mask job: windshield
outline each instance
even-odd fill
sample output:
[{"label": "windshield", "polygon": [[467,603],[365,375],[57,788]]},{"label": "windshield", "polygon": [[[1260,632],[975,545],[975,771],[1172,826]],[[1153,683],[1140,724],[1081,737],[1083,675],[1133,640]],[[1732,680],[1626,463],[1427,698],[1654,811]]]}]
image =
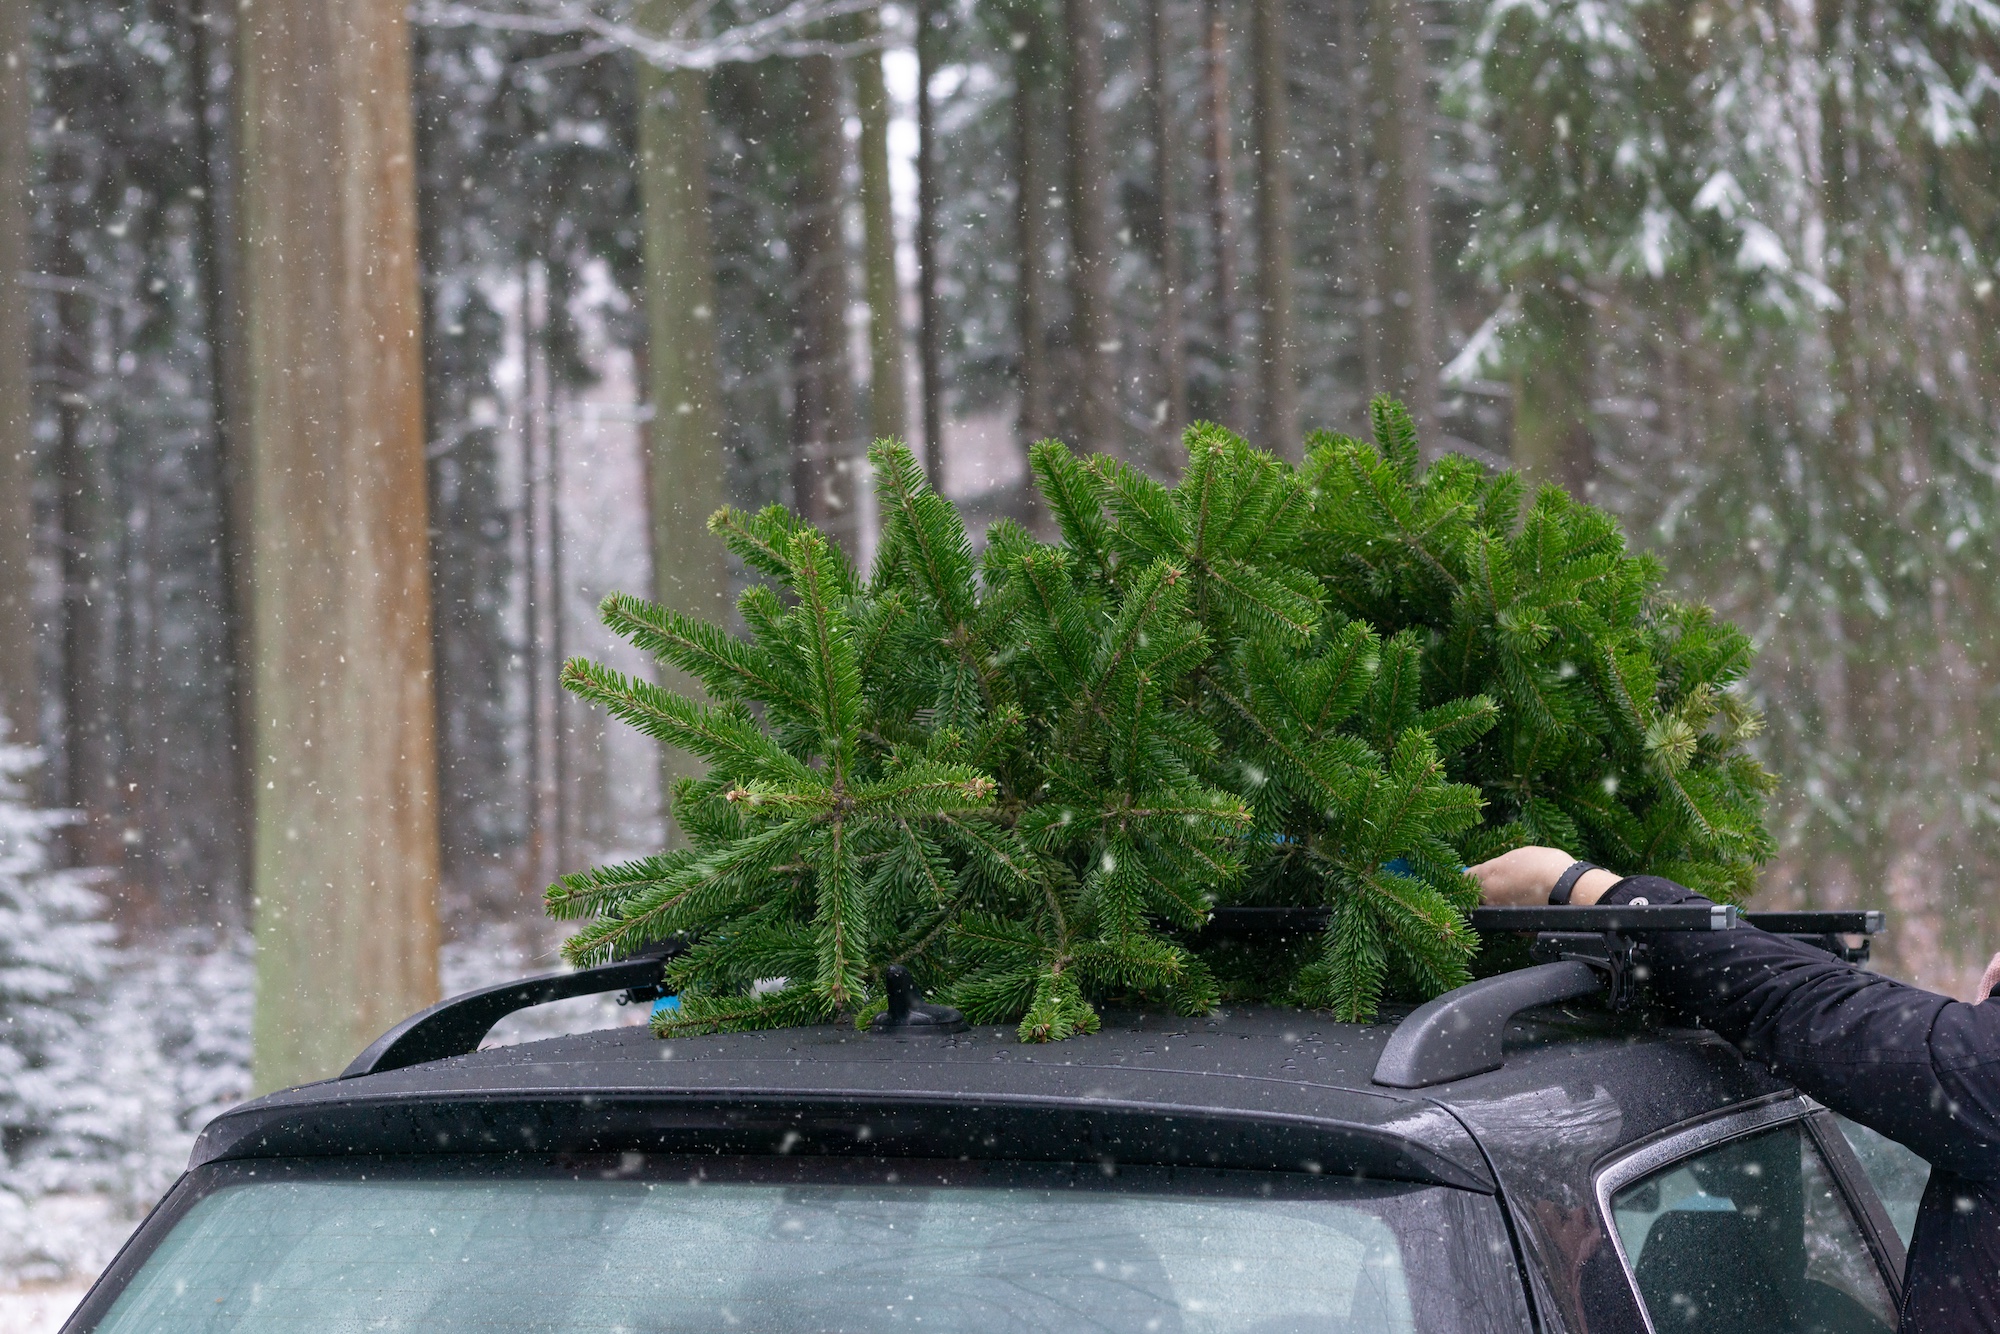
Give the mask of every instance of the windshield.
[{"label": "windshield", "polygon": [[1143,1334],[1282,1334],[1289,1330],[1381,1334],[1519,1328],[1524,1318],[1493,1201],[1448,1189],[1252,1174],[1068,1165],[1020,1167],[894,1163],[650,1162],[632,1155],[602,1163],[507,1170],[474,1160],[421,1165],[211,1169],[96,1326],[99,1334],[229,1331],[611,1331],[736,1330],[759,1334],[899,1329],[923,1333],[1092,1329]]}]

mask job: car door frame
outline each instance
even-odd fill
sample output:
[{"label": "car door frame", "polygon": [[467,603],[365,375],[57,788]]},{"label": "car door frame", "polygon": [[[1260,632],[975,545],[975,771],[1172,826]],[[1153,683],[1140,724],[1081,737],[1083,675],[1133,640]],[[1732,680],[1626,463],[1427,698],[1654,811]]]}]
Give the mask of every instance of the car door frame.
[{"label": "car door frame", "polygon": [[1811,1109],[1808,1125],[1834,1175],[1846,1195],[1877,1258],[1878,1264],[1890,1278],[1890,1290],[1900,1313],[1902,1281],[1907,1260],[1906,1249],[1874,1184],[1832,1112],[1814,1099],[1802,1096],[1801,1101]]},{"label": "car door frame", "polygon": [[1629,1146],[1594,1170],[1592,1191],[1632,1300],[1648,1334],[1659,1334],[1643,1296],[1611,1206],[1615,1192],[1697,1154],[1747,1136],[1786,1125],[1800,1124],[1819,1153],[1848,1207],[1882,1277],[1894,1311],[1901,1313],[1902,1248],[1879,1200],[1838,1127],[1822,1104],[1797,1094],[1747,1107],[1733,1108],[1694,1123],[1676,1126],[1635,1146]]}]

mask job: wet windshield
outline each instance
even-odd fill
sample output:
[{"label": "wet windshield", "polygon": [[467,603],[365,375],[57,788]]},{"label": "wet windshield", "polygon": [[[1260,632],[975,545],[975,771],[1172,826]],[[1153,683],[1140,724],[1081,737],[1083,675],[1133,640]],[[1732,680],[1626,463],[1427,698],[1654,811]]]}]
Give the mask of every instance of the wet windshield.
[{"label": "wet windshield", "polygon": [[567,1170],[506,1175],[448,1166],[303,1175],[233,1172],[189,1207],[96,1327],[100,1334],[195,1332],[746,1330],[767,1334],[873,1330],[954,1331],[1107,1330],[1143,1334],[1281,1334],[1290,1330],[1384,1334],[1518,1327],[1512,1280],[1474,1239],[1500,1235],[1490,1199],[1449,1190],[1222,1172],[1188,1173],[1080,1166],[1014,1170],[874,1164],[827,1170]]}]

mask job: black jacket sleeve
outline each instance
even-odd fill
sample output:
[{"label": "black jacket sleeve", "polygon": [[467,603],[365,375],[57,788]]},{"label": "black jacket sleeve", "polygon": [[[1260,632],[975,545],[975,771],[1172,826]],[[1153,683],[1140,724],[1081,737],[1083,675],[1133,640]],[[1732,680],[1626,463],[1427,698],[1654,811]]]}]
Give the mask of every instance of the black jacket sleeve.
[{"label": "black jacket sleeve", "polygon": [[[1803,943],[1744,927],[1733,931],[1656,933],[1650,937],[1656,994],[1823,1104],[1905,1145],[1932,1163],[1970,1181],[2000,1182],[2000,1000],[1968,1005],[1849,965]],[[1661,877],[1639,876],[1624,878],[1600,899],[1603,904],[1708,902],[1700,896]]]}]

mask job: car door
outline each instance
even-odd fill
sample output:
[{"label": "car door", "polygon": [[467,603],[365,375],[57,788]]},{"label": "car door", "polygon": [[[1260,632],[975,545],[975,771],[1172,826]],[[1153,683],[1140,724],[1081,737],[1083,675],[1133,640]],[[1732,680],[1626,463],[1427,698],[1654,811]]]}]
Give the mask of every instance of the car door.
[{"label": "car door", "polygon": [[1896,1328],[1896,1287],[1902,1257],[1900,1244],[1837,1127],[1810,1100],[1791,1098],[1716,1118],[1650,1142],[1599,1169],[1595,1191],[1629,1287],[1652,1334],[1888,1334]]}]

